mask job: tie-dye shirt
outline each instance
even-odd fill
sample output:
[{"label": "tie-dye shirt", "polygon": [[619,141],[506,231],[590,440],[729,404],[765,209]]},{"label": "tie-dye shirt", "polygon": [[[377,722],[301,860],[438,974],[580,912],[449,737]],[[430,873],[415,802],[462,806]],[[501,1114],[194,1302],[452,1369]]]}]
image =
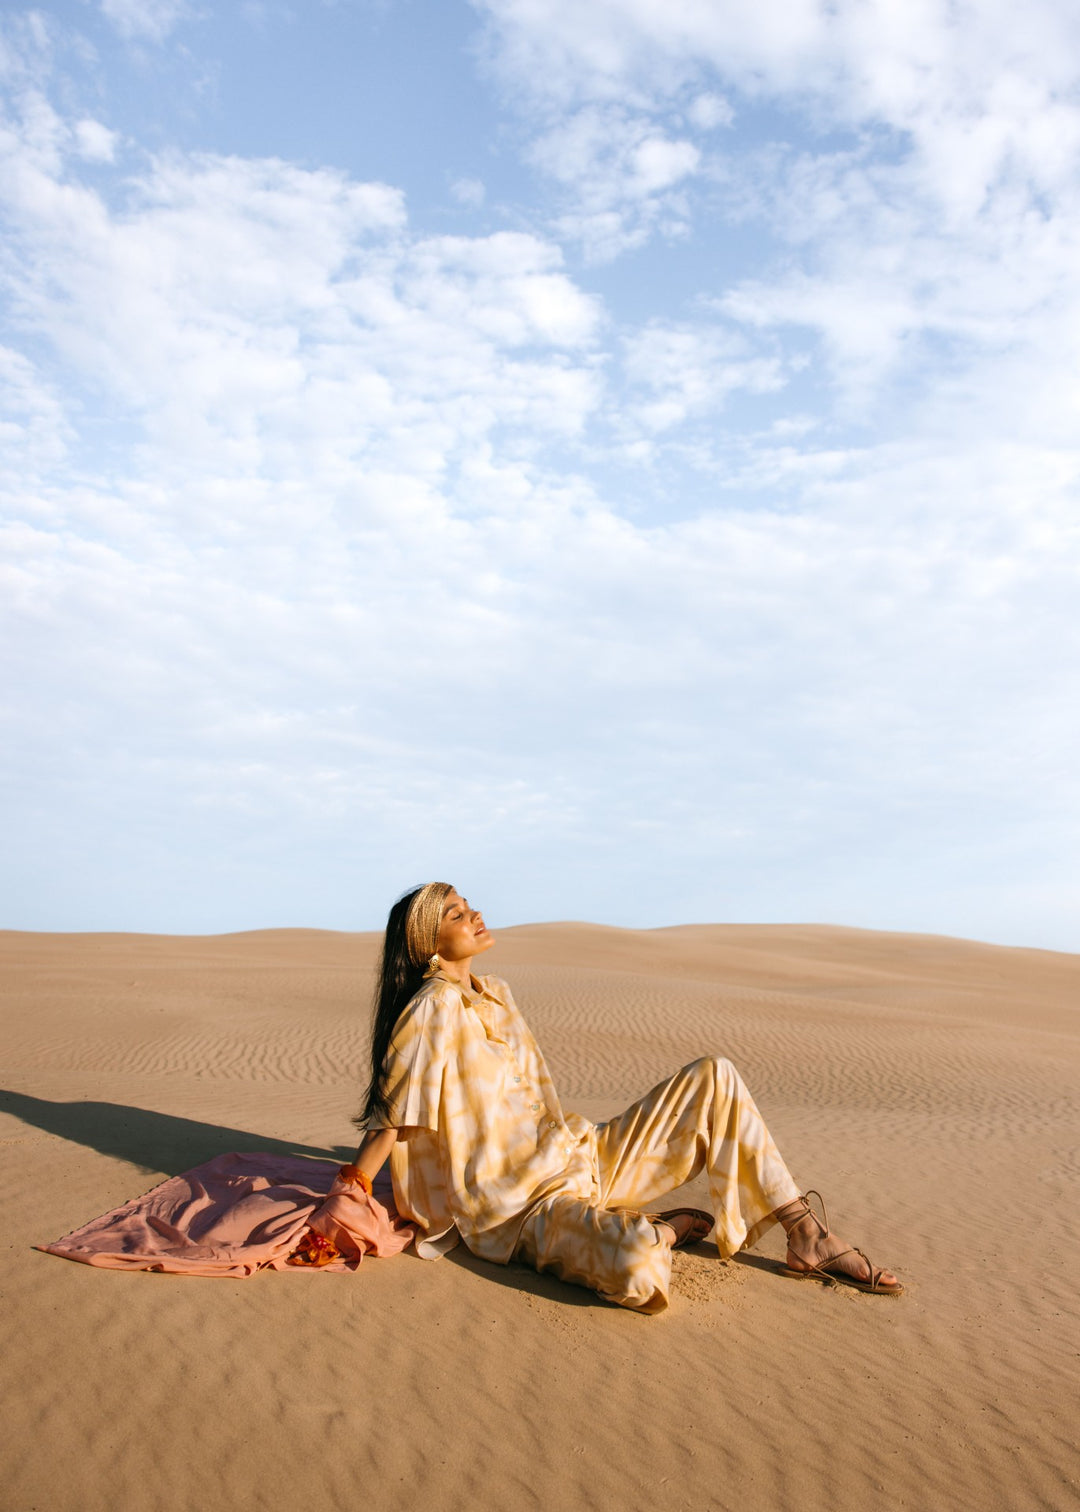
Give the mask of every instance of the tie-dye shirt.
[{"label": "tie-dye shirt", "polygon": [[538,1203],[558,1192],[595,1202],[595,1126],[577,1114],[564,1115],[545,1061],[506,984],[496,977],[474,977],[469,991],[438,972],[427,979],[403,1011],[393,1031],[386,1061],[387,1114],[371,1126],[406,1129],[390,1156],[398,1212],[421,1226],[417,1251],[428,1259],[451,1248],[460,1234],[475,1254],[503,1263],[511,1258],[525,1217]]}]

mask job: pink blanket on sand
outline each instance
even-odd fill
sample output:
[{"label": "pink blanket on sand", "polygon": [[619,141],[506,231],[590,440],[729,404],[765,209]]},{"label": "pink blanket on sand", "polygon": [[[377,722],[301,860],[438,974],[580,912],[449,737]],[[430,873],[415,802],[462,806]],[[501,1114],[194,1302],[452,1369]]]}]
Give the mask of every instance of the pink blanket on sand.
[{"label": "pink blanket on sand", "polygon": [[377,1196],[367,1197],[356,1187],[344,1188],[335,1180],[339,1167],[334,1163],[261,1153],[225,1154],[162,1183],[149,1192],[101,1216],[53,1244],[40,1246],[45,1252],[95,1266],[241,1278],[266,1268],[281,1269],[309,1225],[334,1243],[341,1255],[323,1270],[355,1269],[366,1252],[382,1257],[400,1252],[413,1240],[414,1226],[397,1217],[388,1183],[379,1183]]}]

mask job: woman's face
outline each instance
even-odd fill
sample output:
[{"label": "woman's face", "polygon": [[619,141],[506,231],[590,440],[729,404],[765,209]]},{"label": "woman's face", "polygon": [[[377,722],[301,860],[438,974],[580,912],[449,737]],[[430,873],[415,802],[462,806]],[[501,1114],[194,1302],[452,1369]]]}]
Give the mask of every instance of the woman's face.
[{"label": "woman's face", "polygon": [[448,962],[467,960],[489,948],[494,944],[494,937],[486,927],[480,912],[471,908],[466,900],[453,891],[445,900],[438,938],[437,952],[441,959]]}]

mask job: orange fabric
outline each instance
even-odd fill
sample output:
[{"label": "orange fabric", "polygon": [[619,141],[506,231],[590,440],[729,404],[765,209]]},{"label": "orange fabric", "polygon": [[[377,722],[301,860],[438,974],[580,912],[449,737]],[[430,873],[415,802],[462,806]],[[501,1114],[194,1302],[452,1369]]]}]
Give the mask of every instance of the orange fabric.
[{"label": "orange fabric", "polygon": [[296,1249],[288,1258],[287,1263],[292,1266],[308,1266],[321,1267],[340,1257],[337,1248],[322,1236],[309,1228],[303,1235]]}]

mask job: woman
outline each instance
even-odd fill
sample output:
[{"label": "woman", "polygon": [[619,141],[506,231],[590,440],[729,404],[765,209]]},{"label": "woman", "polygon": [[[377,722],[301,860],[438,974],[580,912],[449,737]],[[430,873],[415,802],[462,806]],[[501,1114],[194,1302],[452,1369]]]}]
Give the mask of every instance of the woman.
[{"label": "woman", "polygon": [[[448,883],[430,883],[403,896],[390,912],[384,944],[372,1042],[372,1073],[363,1110],[356,1122],[367,1131],[343,1178],[370,1193],[373,1178],[390,1157],[397,1211],[418,1225],[417,1252],[432,1259],[463,1239],[472,1253],[499,1263],[516,1260],[593,1289],[612,1302],[650,1314],[667,1306],[672,1249],[705,1237],[713,1228],[722,1258],[754,1242],[776,1221],[788,1234],[785,1276],[842,1282],[876,1294],[898,1295],[903,1288],[891,1272],[875,1269],[861,1252],[836,1238],[799,1192],[738,1073],[726,1059],[694,1061],[621,1115],[599,1126],[562,1110],[542,1055],[502,980],[472,975],[472,961],[495,943],[482,918]],[[691,1209],[644,1215],[638,1207],[683,1184],[705,1169],[714,1216]]]}]

